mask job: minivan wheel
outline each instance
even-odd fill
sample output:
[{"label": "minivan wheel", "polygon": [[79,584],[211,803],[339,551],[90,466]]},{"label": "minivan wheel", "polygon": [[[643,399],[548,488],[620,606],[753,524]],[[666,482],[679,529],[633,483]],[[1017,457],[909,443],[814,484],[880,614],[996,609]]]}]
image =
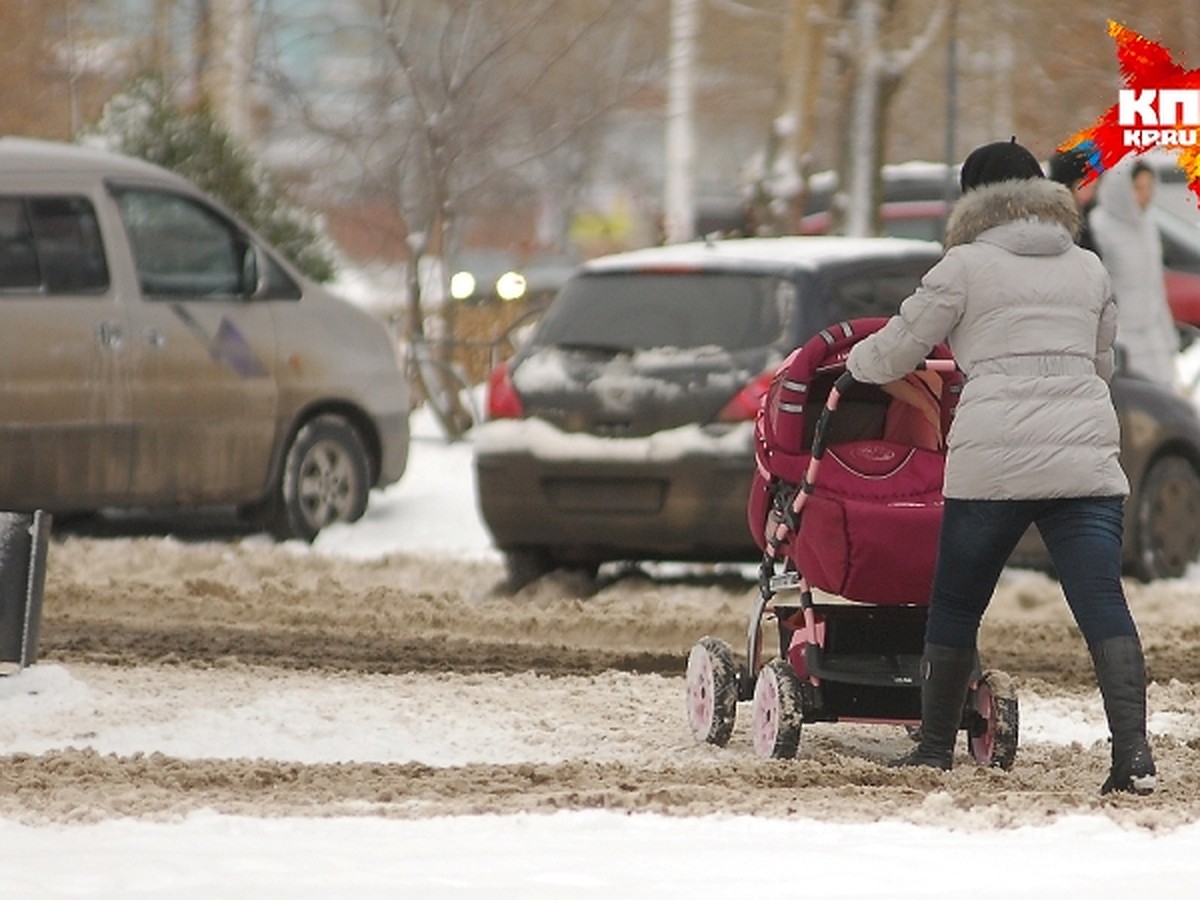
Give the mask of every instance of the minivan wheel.
[{"label": "minivan wheel", "polygon": [[1169,455],[1154,462],[1142,482],[1136,510],[1136,576],[1144,581],[1181,577],[1200,553],[1200,476],[1188,460],[1180,456]]},{"label": "minivan wheel", "polygon": [[365,512],[369,494],[369,464],[366,451],[357,431],[343,417],[332,415],[322,415],[305,424],[297,433],[285,458],[278,505],[271,530],[279,538],[312,541],[322,528],[336,523],[357,521]]}]

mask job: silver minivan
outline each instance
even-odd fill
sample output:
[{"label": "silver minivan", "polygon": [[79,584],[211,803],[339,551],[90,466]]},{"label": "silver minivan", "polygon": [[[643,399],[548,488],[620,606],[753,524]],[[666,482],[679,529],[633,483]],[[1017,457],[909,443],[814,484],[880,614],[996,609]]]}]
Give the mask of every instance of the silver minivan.
[{"label": "silver minivan", "polygon": [[173,509],[231,505],[280,537],[311,540],[323,526],[361,517],[371,488],[396,482],[406,469],[409,441],[409,393],[393,340],[383,322],[313,284],[222,206],[182,178],[142,161],[73,145],[6,137],[0,147],[0,509],[79,512],[113,508]]}]

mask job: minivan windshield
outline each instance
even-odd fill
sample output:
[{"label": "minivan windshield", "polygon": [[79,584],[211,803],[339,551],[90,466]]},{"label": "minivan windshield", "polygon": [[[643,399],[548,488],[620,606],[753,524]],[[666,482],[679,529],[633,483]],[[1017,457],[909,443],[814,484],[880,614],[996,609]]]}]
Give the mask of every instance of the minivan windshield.
[{"label": "minivan windshield", "polygon": [[581,274],[568,281],[546,314],[533,340],[533,345],[601,349],[615,352],[663,347],[690,349],[716,346],[735,352],[768,346],[783,339],[794,292],[791,282],[774,275],[702,272],[623,272]]}]

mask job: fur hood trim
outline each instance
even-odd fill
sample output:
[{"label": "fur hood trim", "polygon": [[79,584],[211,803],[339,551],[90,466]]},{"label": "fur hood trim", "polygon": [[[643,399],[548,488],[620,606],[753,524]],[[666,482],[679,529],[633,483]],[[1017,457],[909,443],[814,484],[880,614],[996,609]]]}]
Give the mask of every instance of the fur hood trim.
[{"label": "fur hood trim", "polygon": [[1078,236],[1082,223],[1081,215],[1067,186],[1045,179],[1025,179],[1005,181],[982,186],[966,192],[954,206],[947,224],[945,244],[947,248],[972,242],[982,233],[994,227],[1016,221],[1031,219],[1064,225],[1073,240]]}]

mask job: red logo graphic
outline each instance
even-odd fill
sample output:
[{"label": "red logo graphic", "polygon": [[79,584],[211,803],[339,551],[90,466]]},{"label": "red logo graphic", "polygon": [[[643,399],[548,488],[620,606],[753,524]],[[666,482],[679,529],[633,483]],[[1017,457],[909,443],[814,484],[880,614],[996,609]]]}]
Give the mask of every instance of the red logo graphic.
[{"label": "red logo graphic", "polygon": [[1110,19],[1107,32],[1114,38],[1121,72],[1127,87],[1119,91],[1118,100],[1091,127],[1079,132],[1058,147],[1060,151],[1079,151],[1086,155],[1089,182],[1115,165],[1128,154],[1140,154],[1154,147],[1177,152],[1177,163],[1188,176],[1190,189],[1200,202],[1200,69],[1188,70],[1173,60],[1169,51],[1161,45]]}]

